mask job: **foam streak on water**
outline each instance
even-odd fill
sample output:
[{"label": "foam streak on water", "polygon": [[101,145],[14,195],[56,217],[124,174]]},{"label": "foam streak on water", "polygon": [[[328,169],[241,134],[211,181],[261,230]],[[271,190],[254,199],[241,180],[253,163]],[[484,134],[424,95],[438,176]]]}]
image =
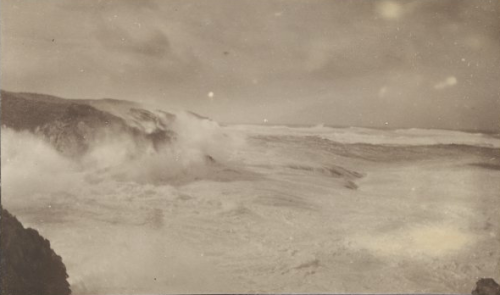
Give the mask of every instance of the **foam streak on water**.
[{"label": "foam streak on water", "polygon": [[359,143],[381,145],[447,145],[452,144],[500,148],[500,138],[485,134],[479,133],[473,133],[458,131],[423,129],[419,129],[415,128],[411,129],[385,130],[352,127],[350,128],[336,128],[319,125],[312,127],[264,126],[237,125],[231,127],[231,129],[249,132],[256,134],[277,135],[316,136],[337,142],[349,144]]}]

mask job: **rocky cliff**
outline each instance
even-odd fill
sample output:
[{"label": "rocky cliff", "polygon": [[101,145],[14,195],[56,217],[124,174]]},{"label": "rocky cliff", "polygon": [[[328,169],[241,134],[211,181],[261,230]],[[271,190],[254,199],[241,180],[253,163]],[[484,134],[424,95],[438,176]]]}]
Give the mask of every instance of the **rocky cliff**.
[{"label": "rocky cliff", "polygon": [[1,209],[0,230],[1,237],[0,244],[1,253],[0,266],[0,276],[1,280],[0,289],[2,295],[67,295],[71,293],[65,266],[62,261],[61,257],[56,254],[51,247],[50,242],[39,234],[36,230],[29,228],[24,228],[22,224],[12,215],[7,210]]}]

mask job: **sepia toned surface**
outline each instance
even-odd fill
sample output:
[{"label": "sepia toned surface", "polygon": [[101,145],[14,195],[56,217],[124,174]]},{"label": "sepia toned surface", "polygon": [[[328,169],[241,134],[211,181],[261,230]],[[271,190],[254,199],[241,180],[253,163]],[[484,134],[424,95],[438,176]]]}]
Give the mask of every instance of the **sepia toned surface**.
[{"label": "sepia toned surface", "polygon": [[[291,1],[130,1],[44,1],[1,0],[1,35],[2,205],[25,226],[34,229],[51,244],[43,246],[62,258],[72,294],[270,293],[470,293],[478,278],[488,277],[499,281],[500,255],[500,87],[497,81],[500,71],[500,1]],[[35,280],[38,268],[28,278],[11,271],[12,282]],[[67,288],[64,277],[54,277],[53,288]],[[18,253],[1,261],[20,261]]]}]

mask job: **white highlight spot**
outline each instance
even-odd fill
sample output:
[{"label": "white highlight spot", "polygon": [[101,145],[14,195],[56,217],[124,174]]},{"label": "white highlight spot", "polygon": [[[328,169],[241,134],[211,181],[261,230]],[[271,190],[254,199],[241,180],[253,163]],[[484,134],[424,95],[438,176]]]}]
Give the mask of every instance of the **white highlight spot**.
[{"label": "white highlight spot", "polygon": [[361,247],[370,250],[374,255],[389,256],[400,255],[418,258],[423,256],[432,257],[440,257],[454,253],[458,253],[473,242],[472,236],[450,225],[439,224],[433,225],[424,225],[411,228],[402,229],[391,233],[375,235],[361,236],[355,239],[356,244]]},{"label": "white highlight spot", "polygon": [[392,1],[383,1],[378,4],[376,8],[377,13],[383,18],[387,20],[395,20],[399,19],[402,15],[403,13],[403,9],[402,5],[396,2]]},{"label": "white highlight spot", "polygon": [[214,97],[214,93],[212,92],[210,92],[207,94],[209,98],[213,98]]},{"label": "white highlight spot", "polygon": [[438,83],[433,87],[436,89],[444,89],[450,87],[451,87],[457,84],[458,82],[456,78],[457,77],[451,76],[447,78],[445,78],[447,79]]}]

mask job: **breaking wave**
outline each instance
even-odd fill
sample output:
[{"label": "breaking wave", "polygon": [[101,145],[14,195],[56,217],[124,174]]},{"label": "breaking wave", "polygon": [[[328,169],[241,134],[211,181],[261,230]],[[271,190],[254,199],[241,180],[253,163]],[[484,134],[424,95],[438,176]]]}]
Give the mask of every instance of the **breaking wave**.
[{"label": "breaking wave", "polygon": [[141,183],[159,183],[174,184],[204,177],[223,167],[232,165],[232,154],[241,143],[245,142],[240,138],[239,140],[224,133],[218,123],[205,119],[201,120],[188,113],[179,113],[169,127],[176,135],[174,140],[155,148],[152,143],[138,139],[125,132],[117,133],[106,132],[102,133],[89,143],[88,149],[80,156],[62,153],[44,136],[28,131],[18,131],[2,126],[2,164],[3,190],[8,194],[23,195],[35,193],[44,193],[67,190],[90,183],[100,182],[104,180],[129,181]]},{"label": "breaking wave", "polygon": [[498,136],[480,133],[471,133],[459,131],[427,129],[420,129],[416,128],[408,129],[386,130],[353,127],[347,128],[342,128],[328,127],[321,124],[315,126],[309,127],[271,126],[262,126],[240,125],[231,126],[232,130],[244,131],[251,134],[266,135],[312,136],[316,136],[336,142],[346,144],[398,145],[417,146],[436,145],[462,145],[495,148],[500,148],[500,139]]}]

